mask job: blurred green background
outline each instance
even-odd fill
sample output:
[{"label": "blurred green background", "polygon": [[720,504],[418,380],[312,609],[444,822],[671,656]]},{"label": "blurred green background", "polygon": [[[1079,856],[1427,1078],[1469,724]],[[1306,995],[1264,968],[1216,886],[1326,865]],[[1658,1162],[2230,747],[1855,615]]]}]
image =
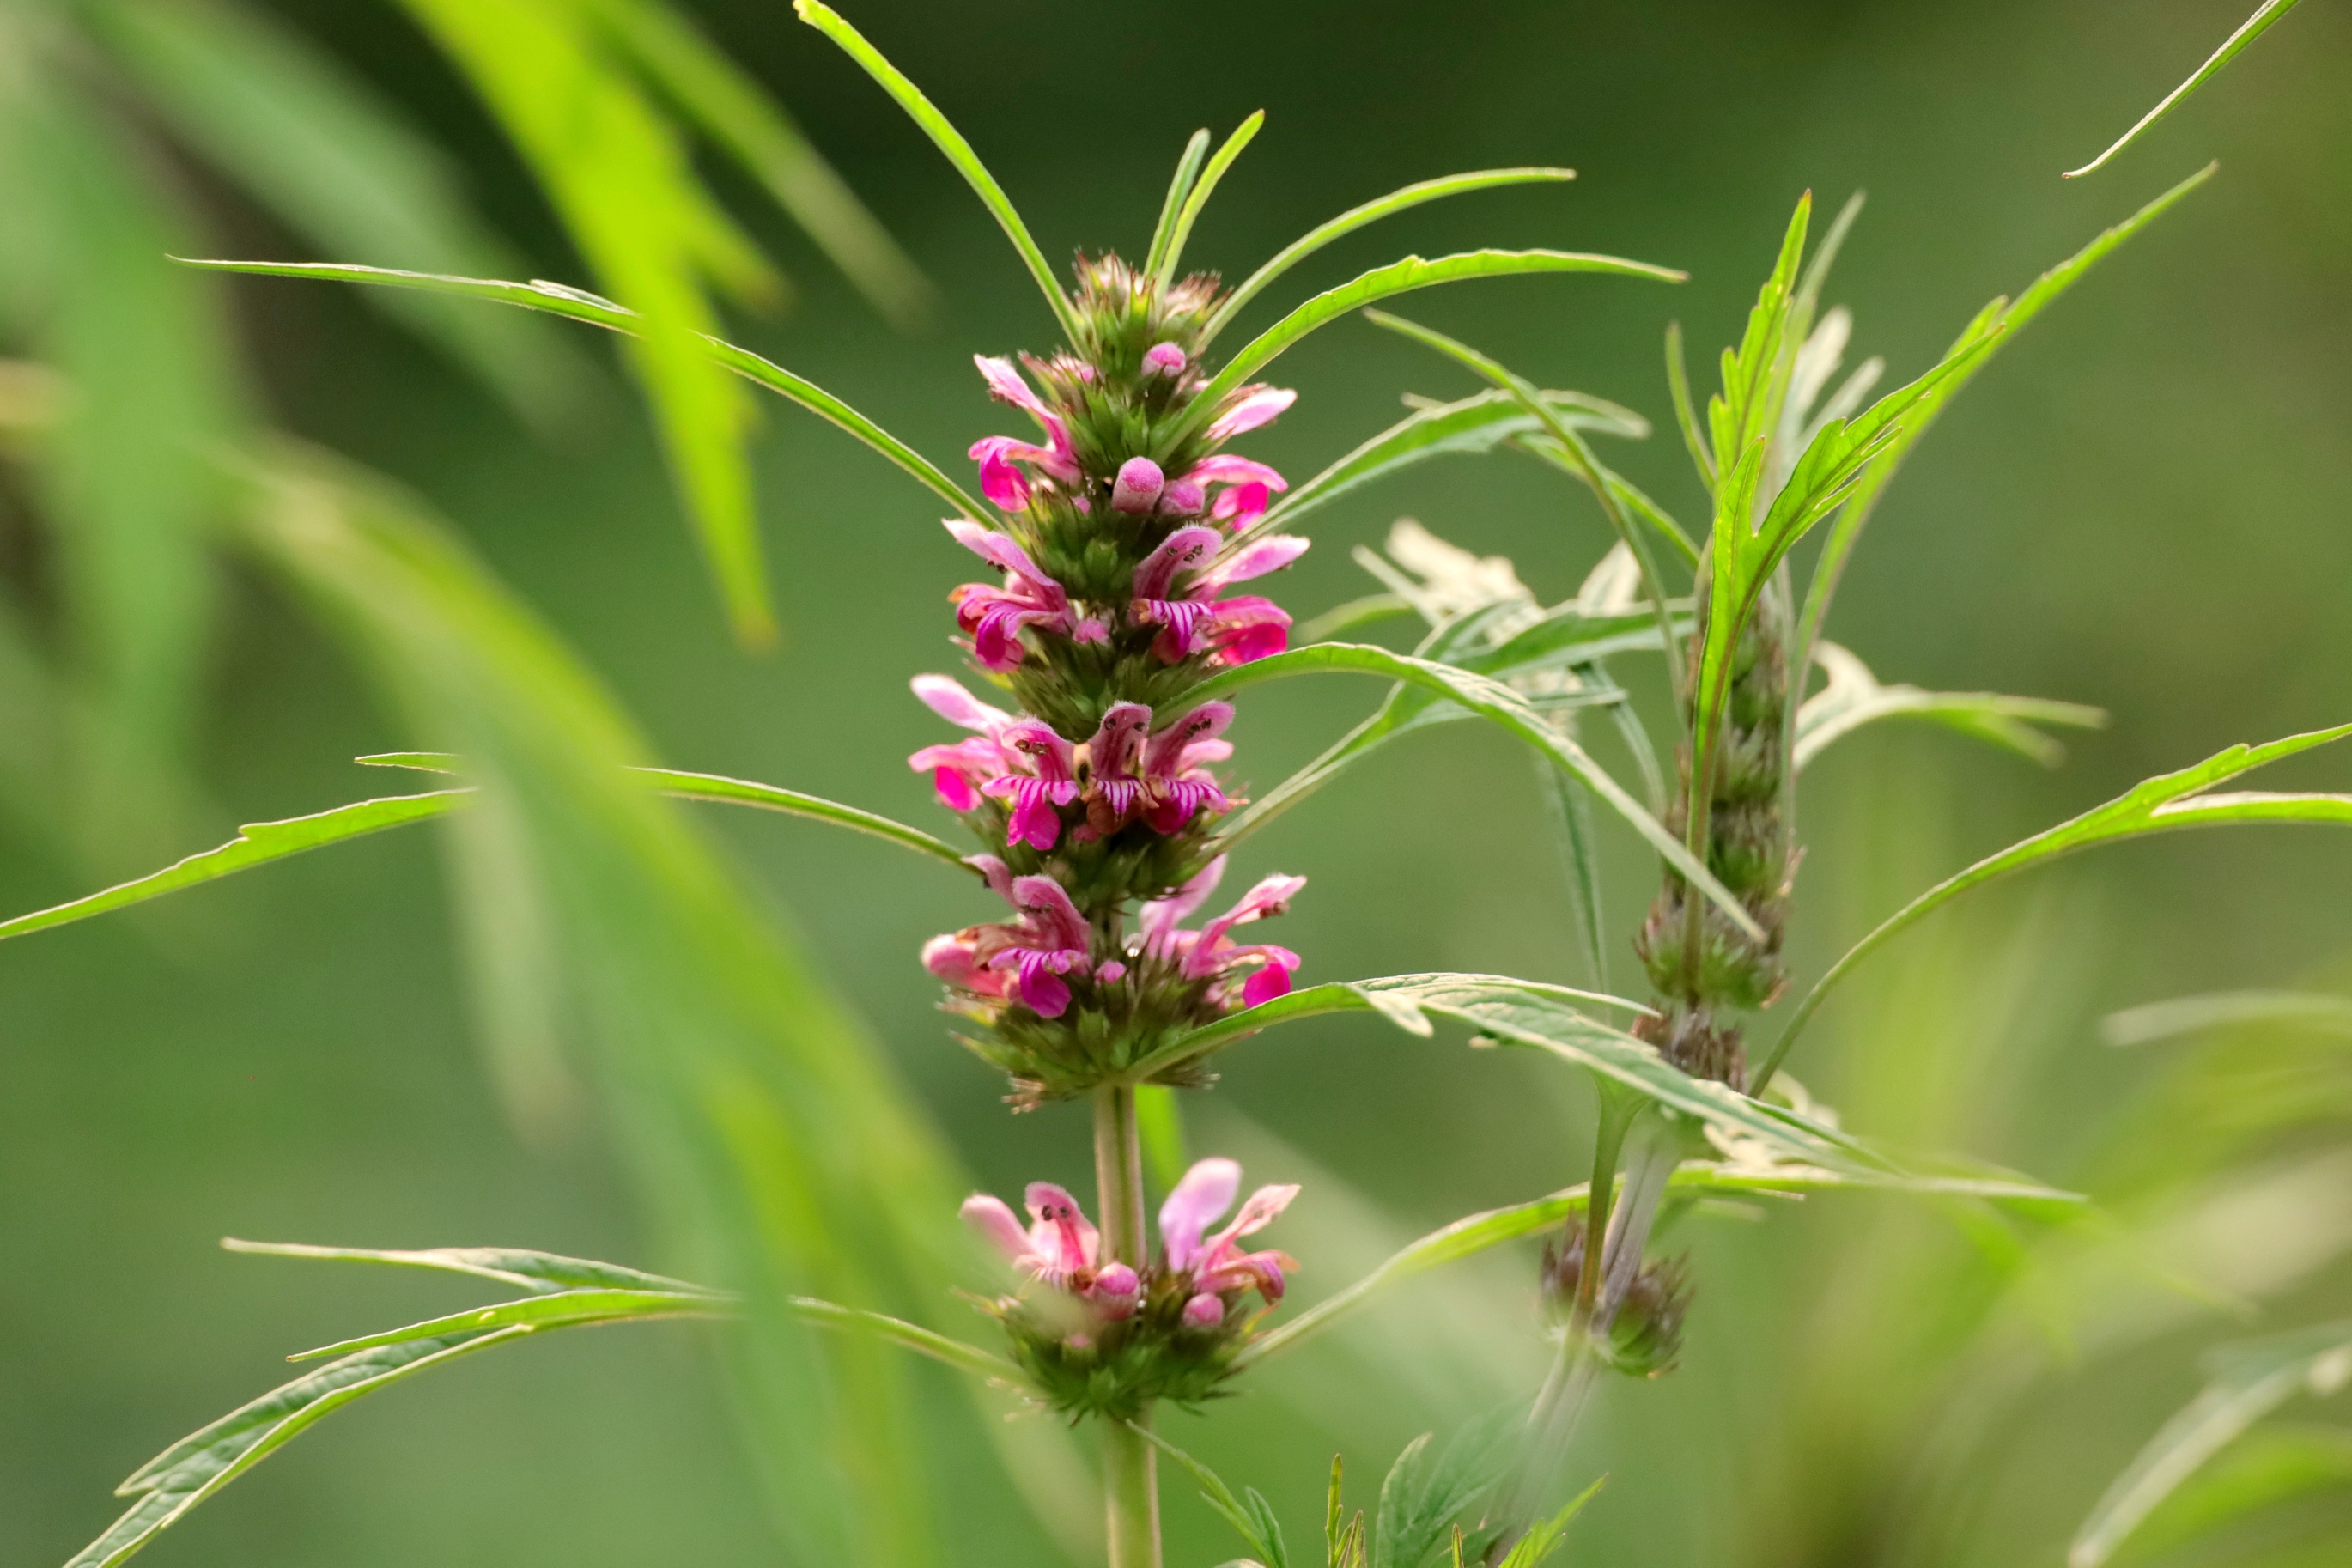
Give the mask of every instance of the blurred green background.
[{"label": "blurred green background", "polygon": [[[2093,701],[2116,719],[2050,774],[1938,732],[1869,731],[1809,774],[1795,953],[1809,974],[1927,879],[2222,745],[2352,720],[2352,14],[2307,5],[2108,171],[2062,184],[2241,21],[2244,0],[2074,5],[1204,3],[1176,8],[867,0],[846,12],[972,138],[1051,255],[1142,245],[1183,137],[1265,107],[1270,121],[1202,220],[1191,258],[1235,276],[1323,216],[1416,178],[1493,164],[1573,165],[1572,186],[1481,194],[1403,216],[1308,264],[1301,291],[1397,256],[1496,244],[1603,250],[1689,268],[1681,288],[1596,279],[1507,280],[1422,297],[1405,309],[1543,382],[1617,398],[1665,423],[1660,332],[1679,317],[1700,366],[1737,331],[1796,194],[1870,195],[1830,289],[1900,380],[1924,367],[1968,320],[2212,156],[2222,177],[2091,277],[1962,398],[1881,508],[1831,627],[1885,679]],[[1859,1195],[1688,1226],[1699,1284],[1683,1369],[1657,1385],[1612,1387],[1584,1452],[1612,1481],[1571,1540],[1572,1561],[1624,1564],[2051,1564],[2104,1484],[2196,1384],[2195,1351],[2213,1339],[2342,1314],[2352,1300],[2352,1172],[2330,1161],[2352,1116],[2288,1118],[2198,1167],[2233,1085],[2149,1112],[2141,1096],[2194,1047],[2109,1048],[2095,1021],[2118,1006],[2222,986],[2345,986],[2352,946],[2352,842],[2268,829],[2104,851],[1936,919],[1831,1007],[1792,1068],[1861,1131],[2009,1163],[2149,1221],[2142,1254],[2239,1296],[2192,1303],[2055,1264],[1978,1317],[2003,1279],[1933,1210]],[[395,835],[0,953],[0,1556],[60,1563],[112,1517],[107,1488],[164,1443],[272,1384],[286,1350],[471,1301],[440,1284],[222,1255],[221,1234],[390,1247],[501,1243],[661,1266],[595,1114],[526,1141],[503,1113],[469,1036],[440,861],[426,840]],[[413,485],[598,668],[672,765],[764,779],[932,824],[928,786],[901,760],[940,727],[905,691],[909,674],[953,667],[944,593],[971,574],[922,492],[828,428],[770,399],[754,450],[784,644],[758,657],[732,647],[638,406],[606,373],[544,434],[343,290],[257,280],[214,291],[253,401],[280,425]],[[771,1562],[778,1551],[698,1330],[570,1337],[471,1363],[330,1423],[152,1547],[156,1563]],[[1577,1179],[1586,1098],[1561,1072],[1345,1018],[1252,1043],[1191,1106],[1192,1142],[1307,1189],[1281,1228],[1311,1299],[1444,1219]],[[1047,342],[1037,296],[970,193],[865,77],[777,3],[687,6],[780,98],[940,290],[927,330],[896,332],[730,170],[709,176],[799,286],[795,308],[734,333],[864,408],[943,464],[1000,428],[968,357]],[[1250,843],[1240,884],[1276,868],[1311,879],[1281,934],[1316,980],[1440,968],[1575,978],[1570,921],[1528,767],[1506,737],[1456,725],[1389,752]],[[1525,1394],[1541,1368],[1528,1255],[1436,1274],[1169,1436],[1272,1497],[1304,1545],[1335,1447],[1370,1485],[1405,1439]],[[773,899],[987,1188],[1086,1176],[1087,1129],[1070,1107],[1013,1120],[990,1074],[950,1043],[914,953],[926,935],[983,917],[985,899],[867,843],[779,818],[706,822]],[[194,789],[167,853],[387,787],[344,760],[405,738],[275,582],[236,566],[194,676]],[[1316,549],[1277,588],[1301,616],[1370,589],[1347,555],[1405,514],[1564,596],[1606,543],[1599,516],[1530,462],[1435,465],[1315,517]],[[402,14],[367,0],[282,0],[269,7],[431,130],[535,276],[588,280],[497,126]],[[1473,390],[1408,344],[1342,323],[1278,367],[1301,402],[1248,449],[1300,478],[1396,417],[1398,393]],[[941,1511],[961,1563],[1057,1561],[979,1449],[942,1415]],[[1310,681],[1255,695],[1234,728],[1241,779],[1271,784],[1354,721],[1377,692]],[[207,254],[312,255],[232,188],[174,164]],[[87,889],[95,872],[26,831],[0,847],[0,907],[28,910]],[[2231,1561],[2342,1562],[2342,1492]],[[0,528],[9,574],[37,602],[47,566],[35,508],[12,479]],[[1670,434],[1620,465],[1686,520],[1702,507]],[[1231,1557],[1223,1525],[1168,1483],[1171,1563]],[[1619,841],[1609,872],[1621,931],[1653,891],[1643,858]],[[2345,788],[2352,761],[2325,753],[2265,786]]]}]

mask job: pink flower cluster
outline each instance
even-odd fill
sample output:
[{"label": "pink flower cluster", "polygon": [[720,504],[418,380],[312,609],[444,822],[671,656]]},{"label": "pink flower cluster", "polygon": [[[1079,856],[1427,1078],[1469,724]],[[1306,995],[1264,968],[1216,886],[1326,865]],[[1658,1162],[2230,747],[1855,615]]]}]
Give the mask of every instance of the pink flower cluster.
[{"label": "pink flower cluster", "polygon": [[[1225,1321],[1232,1300],[1254,1289],[1270,1305],[1279,1300],[1297,1261],[1278,1250],[1244,1251],[1238,1244],[1277,1218],[1300,1190],[1294,1184],[1269,1184],[1255,1191],[1223,1229],[1210,1237],[1206,1230],[1232,1207],[1241,1182],[1241,1167],[1233,1160],[1211,1157],[1193,1164],[1167,1198],[1158,1217],[1163,1249],[1159,1267],[1183,1299],[1180,1321],[1190,1329],[1211,1329]],[[994,1195],[975,1194],[961,1205],[963,1221],[1001,1250],[1018,1273],[1092,1304],[1108,1321],[1131,1318],[1143,1296],[1145,1282],[1131,1266],[1118,1262],[1099,1263],[1099,1235],[1068,1191],[1051,1183],[1034,1183],[1024,1193],[1029,1225]]]}]

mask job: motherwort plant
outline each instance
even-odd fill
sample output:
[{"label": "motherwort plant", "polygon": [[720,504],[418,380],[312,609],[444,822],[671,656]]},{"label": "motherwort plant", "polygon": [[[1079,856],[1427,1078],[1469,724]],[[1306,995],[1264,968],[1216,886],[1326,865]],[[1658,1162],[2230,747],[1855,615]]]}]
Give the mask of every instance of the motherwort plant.
[{"label": "motherwort plant", "polygon": [[[1270,1568],[1288,1568],[1288,1547],[1262,1497],[1233,1491],[1152,1431],[1159,1404],[1195,1406],[1405,1275],[1512,1238],[1555,1232],[1540,1271],[1561,1352],[1509,1440],[1409,1448],[1371,1518],[1346,1513],[1335,1468],[1325,1547],[1333,1568],[1416,1568],[1437,1556],[1528,1565],[1558,1541],[1567,1441],[1602,1373],[1658,1373],[1676,1358],[1689,1270],[1649,1256],[1653,1227],[1696,1194],[1872,1184],[2045,1215],[2070,1198],[2000,1173],[1935,1171],[1845,1133],[1777,1068],[1826,988],[1874,944],[1969,885],[2105,838],[2231,820],[2352,820],[2346,797],[2200,794],[2229,776],[2352,729],[2224,752],[1988,860],[1927,893],[1839,962],[1754,1063],[1747,1030],[1786,986],[1782,943],[1798,864],[1796,775],[1833,738],[1881,717],[1929,716],[2039,755],[2050,743],[2027,724],[2091,720],[2074,706],[1884,686],[1821,632],[1853,538],[1911,441],[2008,336],[2188,184],[2010,301],[1995,301],[1927,374],[1869,404],[1877,362],[1830,390],[1850,325],[1816,310],[1843,220],[1806,267],[1804,204],[1702,421],[1674,357],[1675,403],[1714,511],[1703,542],[1599,460],[1591,437],[1643,433],[1626,409],[1535,384],[1469,346],[1374,310],[1371,318],[1449,356],[1488,384],[1467,398],[1433,403],[1298,484],[1236,448],[1294,400],[1261,374],[1305,334],[1386,297],[1455,279],[1547,271],[1678,277],[1636,261],[1547,249],[1405,258],[1312,298],[1234,350],[1221,341],[1243,310],[1300,260],[1345,234],[1418,203],[1487,186],[1567,179],[1565,170],[1505,169],[1431,181],[1340,214],[1232,287],[1181,264],[1202,205],[1262,122],[1254,115],[1213,154],[1194,136],[1140,258],[1081,255],[1066,291],[969,144],[858,33],[816,0],[798,9],[878,80],[965,175],[1042,288],[1062,342],[1045,353],[975,359],[986,394],[1030,426],[973,442],[979,496],[831,394],[741,348],[698,335],[696,351],[849,430],[944,502],[946,536],[985,568],[950,596],[967,668],[912,675],[912,692],[953,731],[908,759],[971,837],[969,845],[782,787],[648,767],[641,782],[671,795],[793,812],[881,837],[975,879],[1003,905],[1001,918],[935,936],[919,953],[964,1044],[1003,1077],[1017,1111],[1067,1100],[1091,1107],[1095,1157],[1090,1200],[1043,1170],[1014,1205],[974,1194],[961,1216],[1002,1258],[979,1310],[1002,1328],[1003,1352],[858,1304],[793,1296],[790,1310],[815,1327],[879,1336],[990,1380],[1099,1437],[1108,1554],[1115,1568],[1160,1562],[1156,1458],[1170,1453]],[[1173,1183],[1148,1232],[1142,1129],[1173,1092],[1208,1085],[1214,1054],[1288,1018],[1364,1011],[1423,1037],[1443,1022],[1581,1068],[1599,1088],[1590,1183],[1452,1224],[1309,1310],[1277,1321],[1296,1262],[1261,1240],[1299,1193],[1278,1184],[1248,1194],[1231,1159],[1202,1159]],[[1531,747],[1557,817],[1585,932],[1591,990],[1471,973],[1299,984],[1301,956],[1260,936],[1307,883],[1276,872],[1217,909],[1230,857],[1248,836],[1391,738],[1472,718],[1494,722]],[[515,1288],[520,1299],[327,1348],[338,1359],[175,1446],[125,1483],[133,1506],[78,1563],[116,1563],[304,1426],[352,1397],[447,1358],[554,1326],[734,1311],[722,1291],[541,1253],[250,1248],[452,1268]],[[1544,607],[1504,562],[1478,562],[1410,527],[1368,561],[1391,590],[1301,627],[1263,588],[1308,546],[1290,527],[1318,504],[1428,457],[1525,450],[1589,487],[1618,540],[1573,600]],[[1387,682],[1380,707],[1299,773],[1245,801],[1227,771],[1234,699],[1258,681],[1331,671]],[[479,805],[469,784],[268,825],[150,879],[0,925],[1,937],[67,922],[333,840]],[[1591,847],[1596,801],[1655,849],[1664,881],[1633,942],[1652,985],[1647,1003],[1608,995],[1606,922]],[[220,262],[205,266],[425,289],[523,306],[631,334],[678,330],[581,290],[331,265]],[[1653,654],[1665,662],[1676,738],[1670,778],[1610,662]],[[1352,626],[1417,611],[1430,628],[1412,654],[1338,637]],[[1606,716],[1643,778],[1628,790],[1580,742],[1588,715]],[[410,753],[375,761],[467,775],[467,756]],[[1801,595],[1792,553],[1822,523],[1829,534]]]}]

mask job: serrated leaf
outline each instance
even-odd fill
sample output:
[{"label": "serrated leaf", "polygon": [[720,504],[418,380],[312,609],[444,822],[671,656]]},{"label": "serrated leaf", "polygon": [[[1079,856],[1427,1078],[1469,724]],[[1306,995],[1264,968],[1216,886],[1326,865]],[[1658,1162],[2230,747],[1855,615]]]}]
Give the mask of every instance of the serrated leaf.
[{"label": "serrated leaf", "polygon": [[1286,1551],[1277,1521],[1261,1496],[1252,1489],[1245,1500],[1236,1496],[1214,1471],[1145,1426],[1130,1421],[1126,1424],[1152,1446],[1174,1459],[1201,1488],[1203,1500],[1239,1533],[1267,1568],[1287,1568]]},{"label": "serrated leaf", "polygon": [[[203,269],[330,280],[428,290],[484,300],[555,314],[623,333],[636,333],[644,325],[636,312],[594,294],[542,279],[528,283],[436,275],[356,265],[191,259],[183,264]],[[859,439],[924,485],[965,518],[984,519],[988,511],[952,482],[940,469],[851,406],[810,382],[750,351],[709,334],[696,333],[696,350],[718,364],[797,404]]]},{"label": "serrated leaf", "polygon": [[2223,68],[2273,24],[2281,19],[2296,4],[2296,0],[2266,0],[2194,73],[2163,99],[2109,147],[2085,165],[2063,173],[2062,178],[2076,178],[2096,171],[2168,113]]},{"label": "serrated leaf", "polygon": [[2198,1395],[2162,1427],[2111,1486],[2074,1536],[2068,1553],[2069,1568],[2097,1568],[2163,1499],[2252,1424],[2300,1393],[2331,1394],[2352,1381],[2352,1322],[2341,1322],[2223,1349],[2213,1355],[2214,1377]]},{"label": "serrated leaf", "polygon": [[2105,710],[2080,704],[1984,692],[1931,692],[1909,684],[1881,684],[1859,658],[1835,643],[1822,642],[1815,650],[1816,660],[1829,675],[1824,688],[1803,702],[1796,716],[1793,763],[1800,772],[1834,742],[1869,724],[1894,718],[1912,718],[1937,723],[2006,748],[2046,766],[2054,766],[2063,756],[2063,747],[2030,726],[2035,723],[2092,729],[2105,727]]},{"label": "serrated leaf", "polygon": [[1155,435],[1154,448],[1163,454],[1173,449],[1211,417],[1219,403],[1270,362],[1319,327],[1380,299],[1441,284],[1480,278],[1545,273],[1601,273],[1680,282],[1686,275],[1674,269],[1600,255],[1544,250],[1514,251],[1490,248],[1428,259],[1413,255],[1372,270],[1308,300],[1239,351],[1193,400],[1182,416]]},{"label": "serrated leaf", "polygon": [[1473,172],[1417,183],[1351,209],[1309,231],[1269,259],[1229,294],[1204,329],[1203,342],[1214,339],[1258,293],[1308,256],[1356,229],[1421,204],[1467,192],[1511,184],[1567,181],[1576,177],[1572,170],[1539,167],[1522,167]]},{"label": "serrated leaf", "polygon": [[245,825],[232,842],[190,857],[155,873],[61,905],[0,921],[0,939],[22,935],[98,915],[323,846],[436,817],[467,804],[471,792],[463,789],[364,801],[298,818]]},{"label": "serrated leaf", "polygon": [[1002,228],[1046,298],[1062,331],[1073,344],[1081,340],[1076,312],[1011,201],[965,139],[915,85],[840,16],[819,0],[794,0],[794,10],[803,20],[824,33],[862,67],[893,98],[961,174]]},{"label": "serrated leaf", "polygon": [[1506,729],[1573,774],[1632,826],[1679,873],[1717,904],[1740,929],[1761,935],[1744,906],[1685,846],[1573,742],[1555,732],[1519,693],[1486,676],[1365,645],[1332,643],[1299,648],[1230,668],[1192,689],[1186,698],[1188,709],[1267,679],[1310,673],[1347,673],[1377,676],[1424,688]]},{"label": "serrated leaf", "polygon": [[1965,891],[2007,875],[2098,845],[2184,829],[2243,823],[2313,823],[2352,826],[2352,795],[2242,793],[2211,794],[2213,786],[2263,765],[2352,735],[2352,724],[2289,737],[2259,746],[2235,745],[2195,765],[2144,781],[2125,795],[1975,863],[1923,893],[1880,924],[1836,962],[1795,1008],[1754,1083],[1759,1093],[1829,991],[1867,954],[1924,916]]}]

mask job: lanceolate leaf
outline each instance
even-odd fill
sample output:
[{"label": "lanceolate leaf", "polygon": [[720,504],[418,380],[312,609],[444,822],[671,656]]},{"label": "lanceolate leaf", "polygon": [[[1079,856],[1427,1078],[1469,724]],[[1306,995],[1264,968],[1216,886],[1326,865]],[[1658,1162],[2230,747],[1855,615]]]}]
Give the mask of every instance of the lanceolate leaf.
[{"label": "lanceolate leaf", "polygon": [[[599,296],[544,279],[529,283],[452,277],[346,264],[191,260],[184,265],[206,269],[331,280],[421,289],[479,299],[544,311],[625,333],[639,332],[642,323],[636,313]],[[932,490],[961,516],[979,520],[989,515],[985,508],[956,486],[940,469],[863,415],[823,389],[750,351],[706,333],[694,333],[697,350],[724,367],[796,403],[861,440]]]},{"label": "lanceolate leaf", "polygon": [[1196,686],[1187,696],[1188,709],[1264,680],[1307,673],[1348,673],[1370,675],[1424,687],[1509,731],[1571,773],[1637,830],[1675,869],[1716,901],[1742,930],[1758,930],[1745,908],[1685,847],[1574,742],[1553,731],[1520,694],[1486,676],[1366,645],[1334,643],[1304,647],[1235,667]]},{"label": "lanceolate leaf", "polygon": [[1544,250],[1484,249],[1428,259],[1413,256],[1375,269],[1307,300],[1243,348],[1197,396],[1183,416],[1158,434],[1155,445],[1162,453],[1171,450],[1210,417],[1218,404],[1270,362],[1313,331],[1358,308],[1400,293],[1467,279],[1552,272],[1594,272],[1678,281],[1687,276],[1676,270],[1606,256]]},{"label": "lanceolate leaf", "polygon": [[2074,178],[2095,173],[2216,74],[2273,24],[2282,18],[2296,4],[2296,0],[2264,0],[2263,4],[2192,74],[2096,158],[2082,167],[2065,172],[2062,177]]},{"label": "lanceolate leaf", "polygon": [[2225,1349],[2213,1357],[2213,1380],[2159,1431],[2109,1489],[2076,1534],[2068,1555],[2069,1568],[2098,1568],[2155,1507],[2242,1433],[2297,1394],[2330,1394],[2352,1382],[2352,1321]]},{"label": "lanceolate leaf", "polygon": [[1163,205],[1146,255],[1145,272],[1157,274],[1184,204],[1206,158],[1211,133],[1203,127],[1190,138],[1163,201]]},{"label": "lanceolate leaf", "polygon": [[1913,718],[1942,724],[2015,752],[2044,765],[2055,765],[2063,756],[2063,747],[2030,726],[2036,723],[2093,729],[2105,727],[2108,715],[2097,708],[2066,702],[1980,692],[1938,693],[1906,684],[1882,685],[1857,657],[1836,644],[1823,642],[1816,650],[1816,658],[1829,673],[1826,686],[1802,704],[1796,717],[1793,764],[1801,771],[1836,741],[1872,722],[1895,718]]},{"label": "lanceolate leaf", "polygon": [[961,868],[964,858],[958,850],[925,832],[870,812],[777,786],[715,775],[657,768],[635,769],[649,777],[667,795],[691,800],[748,805],[824,820],[904,846]]},{"label": "lanceolate leaf", "polygon": [[444,815],[468,803],[472,792],[463,789],[364,801],[295,819],[245,825],[232,842],[189,858],[152,875],[58,906],[0,921],[0,939],[26,934],[107,912],[313,848]]},{"label": "lanceolate leaf", "polygon": [[222,1240],[224,1249],[243,1254],[331,1261],[353,1261],[457,1273],[488,1279],[535,1293],[587,1289],[611,1289],[677,1293],[722,1294],[688,1282],[612,1264],[524,1249],[477,1247],[406,1250],[352,1248],[292,1243],[262,1243],[231,1237]]},{"label": "lanceolate leaf", "polygon": [[794,9],[802,19],[826,35],[872,76],[933,142],[980,197],[1006,235],[1046,297],[1060,327],[1073,344],[1081,340],[1076,311],[1011,201],[965,139],[928,100],[921,91],[841,16],[819,0],[794,0]]},{"label": "lanceolate leaf", "polygon": [[1420,204],[1454,195],[1502,185],[1571,180],[1576,176],[1570,169],[1524,167],[1468,173],[1418,183],[1352,209],[1318,226],[1283,249],[1234,289],[1207,324],[1203,342],[1213,339],[1253,298],[1307,256],[1358,228]]},{"label": "lanceolate leaf", "polygon": [[490,1307],[477,1309],[297,1353],[288,1358],[298,1363],[469,1331],[483,1331],[516,1327],[535,1331],[585,1324],[674,1317],[709,1317],[724,1315],[730,1310],[727,1299],[708,1293],[585,1289],[539,1294]]},{"label": "lanceolate leaf", "polygon": [[1180,270],[1181,254],[1199,216],[1223,176],[1265,123],[1265,112],[1261,109],[1244,120],[1202,171],[1199,178],[1186,195],[1171,233],[1165,251],[1158,258],[1152,271],[1163,289],[1172,282]]},{"label": "lanceolate leaf", "polygon": [[2097,845],[2171,831],[2242,823],[2311,823],[2352,826],[2352,795],[2244,793],[2208,794],[2213,786],[2274,761],[2352,735],[2352,723],[2251,747],[2240,743],[2192,767],[2147,780],[2124,795],[1993,855],[1935,886],[1891,916],[1837,961],[1796,1008],[1754,1081],[1759,1093],[1827,993],[1866,955],[1920,918],[1965,891],[2020,870]]}]

